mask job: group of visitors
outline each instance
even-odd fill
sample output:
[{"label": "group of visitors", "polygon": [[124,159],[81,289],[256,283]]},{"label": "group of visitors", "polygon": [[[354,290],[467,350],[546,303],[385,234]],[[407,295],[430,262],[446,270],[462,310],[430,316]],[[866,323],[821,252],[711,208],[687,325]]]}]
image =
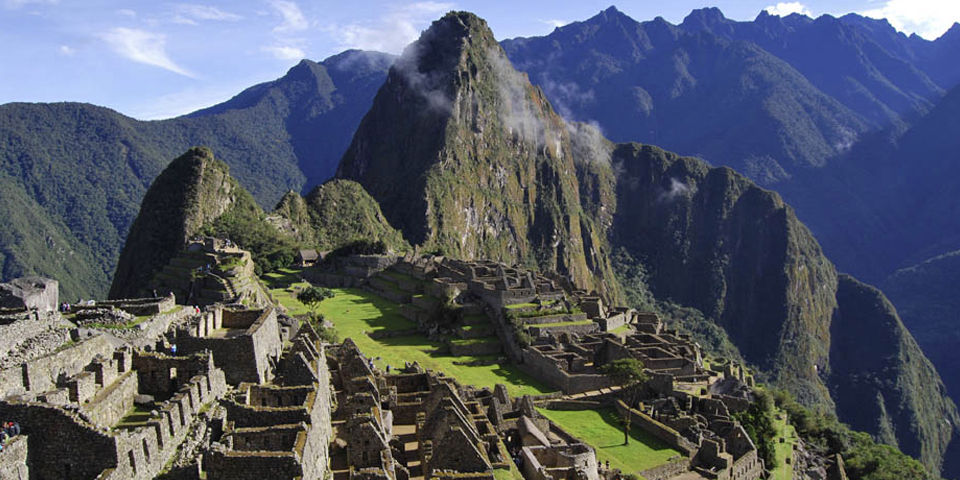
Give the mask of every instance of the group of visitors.
[{"label": "group of visitors", "polygon": [[0,430],[0,451],[2,451],[9,439],[20,434],[21,430],[20,425],[16,422],[2,422],[2,430]]}]

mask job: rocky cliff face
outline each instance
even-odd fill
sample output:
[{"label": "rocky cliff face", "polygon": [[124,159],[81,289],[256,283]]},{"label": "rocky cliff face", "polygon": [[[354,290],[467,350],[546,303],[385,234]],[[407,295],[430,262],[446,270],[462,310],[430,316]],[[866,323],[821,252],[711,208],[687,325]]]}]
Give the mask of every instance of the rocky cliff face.
[{"label": "rocky cliff face", "polygon": [[338,170],[338,177],[356,180],[379,202],[387,219],[412,243],[460,258],[485,258],[522,263],[570,275],[576,282],[588,287],[601,287],[600,278],[611,275],[597,252],[599,231],[582,212],[576,175],[576,158],[570,132],[539,90],[513,69],[484,21],[469,13],[451,13],[434,23],[397,61],[359,128]]},{"label": "rocky cliff face", "polygon": [[614,149],[612,159],[616,172],[616,202],[608,207],[614,217],[610,240],[644,264],[653,295],[696,308],[722,326],[747,360],[772,375],[780,386],[790,388],[803,402],[831,407],[830,397],[816,373],[829,363],[829,321],[835,306],[836,272],[813,237],[776,193],[762,189],[729,168],[711,168],[697,159],[680,157],[651,146],[624,144]]},{"label": "rocky cliff face", "polygon": [[197,234],[205,224],[221,216],[235,204],[239,195],[250,196],[229,176],[229,166],[214,158],[210,150],[203,148],[192,148],[169,164],[148,189],[122,251],[110,291],[110,298],[128,298],[136,296],[158,272],[184,247],[186,240]]},{"label": "rocky cliff face", "polygon": [[[847,275],[840,275],[837,294],[838,306],[831,325],[831,373],[828,380],[837,405],[837,416],[855,428],[870,432],[883,441],[918,459],[935,473],[947,461],[946,452],[960,420],[955,405],[946,395],[946,389],[935,369],[902,323],[894,307],[880,291]],[[956,472],[945,469],[944,474],[952,477]]]}]

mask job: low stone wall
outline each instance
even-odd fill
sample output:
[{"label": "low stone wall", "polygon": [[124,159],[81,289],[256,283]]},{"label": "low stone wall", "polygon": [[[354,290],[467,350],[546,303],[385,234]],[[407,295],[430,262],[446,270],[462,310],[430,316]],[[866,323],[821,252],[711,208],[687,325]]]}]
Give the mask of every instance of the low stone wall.
[{"label": "low stone wall", "polygon": [[588,323],[590,324],[572,325],[557,325],[545,324],[529,327],[529,331],[532,336],[537,337],[541,335],[545,332],[553,334],[565,333],[578,334],[582,335],[595,333],[599,332],[599,325],[595,323]]},{"label": "low stone wall", "polygon": [[546,407],[551,410],[573,411],[592,410],[602,408],[603,404],[601,402],[591,401],[563,400],[552,400],[547,402],[546,403]]},{"label": "low stone wall", "polygon": [[678,432],[643,413],[635,409],[628,408],[622,400],[618,400],[614,403],[619,415],[626,416],[628,411],[631,416],[631,423],[636,426],[672,447],[678,450],[686,456],[694,456],[697,449],[695,445],[681,436]]},{"label": "low stone wall", "polygon": [[87,414],[92,422],[105,427],[113,427],[129,411],[133,408],[135,396],[138,390],[138,379],[135,371],[127,371],[110,385],[106,386],[92,398],[90,402],[81,405],[81,411]]},{"label": "low stone wall", "polygon": [[554,323],[569,322],[582,321],[587,320],[587,315],[584,313],[580,313],[572,314],[568,313],[566,314],[558,314],[529,317],[519,317],[518,319],[528,325],[534,325]]},{"label": "low stone wall", "polygon": [[363,288],[364,290],[397,303],[411,303],[412,297],[409,293],[399,293],[384,289],[375,288],[365,284]]},{"label": "low stone wall", "polygon": [[612,315],[606,318],[597,319],[602,331],[607,332],[626,325],[630,318],[625,313],[617,313],[619,314]]},{"label": "low stone wall", "polygon": [[640,472],[640,475],[647,480],[667,480],[691,469],[691,460],[687,457],[679,457],[672,459],[667,463]]},{"label": "low stone wall", "polygon": [[227,450],[221,447],[209,450],[204,456],[203,462],[208,480],[253,480],[290,478],[288,479],[300,478],[307,480],[303,475],[303,471],[299,459],[294,452],[239,452]]}]

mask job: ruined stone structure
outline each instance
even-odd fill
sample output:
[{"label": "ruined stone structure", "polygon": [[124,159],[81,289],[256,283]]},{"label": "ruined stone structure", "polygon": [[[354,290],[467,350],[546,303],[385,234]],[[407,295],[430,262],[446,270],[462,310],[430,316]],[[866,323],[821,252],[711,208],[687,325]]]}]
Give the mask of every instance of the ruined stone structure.
[{"label": "ruined stone structure", "polygon": [[14,279],[7,283],[0,283],[0,309],[13,309],[34,310],[42,312],[58,311],[59,303],[59,282],[46,278],[34,276]]},{"label": "ruined stone structure", "polygon": [[271,383],[243,383],[221,403],[227,411],[224,432],[218,443],[213,444],[203,458],[208,479],[235,480],[273,478],[298,478],[304,480],[320,480],[328,470],[328,448],[332,435],[331,413],[332,397],[324,347],[315,331],[307,325],[298,332],[291,347],[284,351],[278,374]]},{"label": "ruined stone structure", "polygon": [[219,307],[208,310],[189,324],[177,330],[174,342],[180,352],[189,354],[207,350],[213,352],[214,360],[217,366],[226,372],[228,382],[232,384],[247,382],[260,384],[270,381],[272,377],[272,366],[276,364],[281,354],[283,339],[275,308],[249,310]]},{"label": "ruined stone structure", "polygon": [[175,257],[156,275],[151,283],[150,288],[162,295],[171,292],[182,304],[204,306],[222,302],[229,303],[244,303],[259,306],[269,304],[269,296],[255,275],[255,266],[249,252],[241,250],[224,239],[214,238],[202,238],[188,243],[185,249]]}]

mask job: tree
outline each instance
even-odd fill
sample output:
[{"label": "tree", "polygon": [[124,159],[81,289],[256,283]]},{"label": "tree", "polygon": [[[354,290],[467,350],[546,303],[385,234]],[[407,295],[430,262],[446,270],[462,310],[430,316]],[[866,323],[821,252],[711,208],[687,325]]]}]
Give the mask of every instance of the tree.
[{"label": "tree", "polygon": [[[609,363],[602,368],[603,372],[607,375],[618,385],[622,387],[621,393],[626,397],[628,408],[633,408],[639,398],[641,392],[641,388],[649,379],[648,375],[644,372],[644,365],[640,360],[633,358],[622,358]],[[624,426],[624,445],[629,444],[629,434],[631,425],[632,416],[628,411],[623,420]]]},{"label": "tree", "polygon": [[314,286],[310,286],[300,291],[297,295],[297,299],[302,303],[315,312],[322,301],[328,298],[332,298],[334,295],[330,289]]}]

